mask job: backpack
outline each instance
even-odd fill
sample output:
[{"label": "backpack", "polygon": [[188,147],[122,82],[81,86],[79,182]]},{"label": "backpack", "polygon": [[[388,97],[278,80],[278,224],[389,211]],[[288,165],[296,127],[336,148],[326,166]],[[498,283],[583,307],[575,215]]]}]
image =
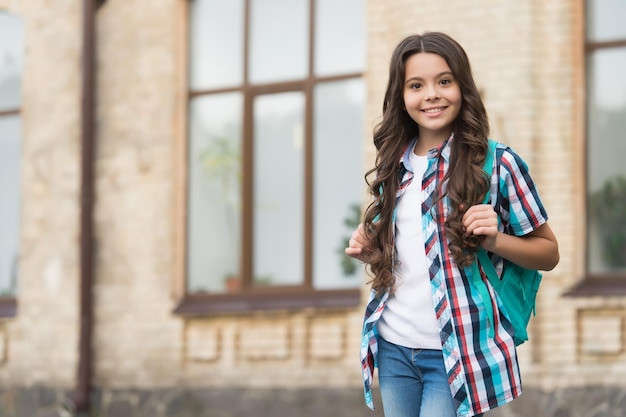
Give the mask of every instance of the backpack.
[{"label": "backpack", "polygon": [[[523,268],[505,259],[502,277],[499,277],[485,249],[479,248],[476,255],[476,259],[471,267],[472,281],[483,301],[486,309],[489,322],[488,335],[494,338],[494,316],[492,304],[488,289],[479,270],[480,266],[502,302],[503,312],[513,326],[515,346],[517,346],[528,340],[527,325],[532,315],[536,315],[535,305],[537,292],[541,283],[542,275],[539,271]],[[497,142],[489,139],[489,148],[483,169],[487,175],[491,179]],[[490,192],[489,190],[483,202],[484,205],[489,202]]]}]

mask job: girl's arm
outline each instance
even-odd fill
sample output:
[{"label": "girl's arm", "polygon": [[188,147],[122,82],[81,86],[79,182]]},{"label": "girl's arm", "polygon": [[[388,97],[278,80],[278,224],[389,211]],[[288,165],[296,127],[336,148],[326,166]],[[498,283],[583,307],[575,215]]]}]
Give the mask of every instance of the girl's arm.
[{"label": "girl's arm", "polygon": [[545,223],[530,233],[521,237],[505,234],[497,230],[498,218],[492,206],[487,203],[470,207],[462,218],[467,234],[485,235],[482,248],[527,269],[552,270],[557,264],[560,258],[556,238],[549,225]]}]

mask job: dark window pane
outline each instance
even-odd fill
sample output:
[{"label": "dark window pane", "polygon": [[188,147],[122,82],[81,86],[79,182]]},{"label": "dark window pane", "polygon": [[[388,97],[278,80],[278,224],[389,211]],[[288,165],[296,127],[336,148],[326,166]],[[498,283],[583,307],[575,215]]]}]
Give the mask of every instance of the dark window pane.
[{"label": "dark window pane", "polygon": [[620,271],[626,273],[626,166],[623,161],[626,150],[626,71],[626,48],[613,48],[594,52],[588,60],[588,154],[589,230],[589,269],[591,273],[600,273]]}]

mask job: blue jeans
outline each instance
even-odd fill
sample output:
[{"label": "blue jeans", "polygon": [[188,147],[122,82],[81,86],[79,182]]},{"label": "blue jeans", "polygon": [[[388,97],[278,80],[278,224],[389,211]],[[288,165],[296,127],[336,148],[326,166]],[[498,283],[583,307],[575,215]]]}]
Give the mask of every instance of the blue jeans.
[{"label": "blue jeans", "polygon": [[441,350],[413,349],[399,346],[386,341],[378,336],[378,360],[379,384],[385,417],[456,417],[456,411],[449,385]]}]

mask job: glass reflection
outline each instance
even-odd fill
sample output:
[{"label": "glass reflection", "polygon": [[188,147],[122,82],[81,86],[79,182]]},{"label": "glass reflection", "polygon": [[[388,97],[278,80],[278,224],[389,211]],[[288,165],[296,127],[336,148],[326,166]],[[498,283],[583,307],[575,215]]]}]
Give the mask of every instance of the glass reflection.
[{"label": "glass reflection", "polygon": [[255,285],[270,285],[301,284],[303,279],[304,195],[304,108],[305,98],[302,92],[290,92],[277,94],[258,96],[254,102],[254,251],[253,275]]},{"label": "glass reflection", "polygon": [[626,2],[623,0],[594,0],[585,2],[587,6],[587,40],[597,42],[621,39],[626,39],[626,25],[624,25],[624,16],[626,16]]},{"label": "glass reflection", "polygon": [[0,194],[3,198],[0,198],[0,296],[15,295],[17,288],[18,271],[20,224],[20,196],[21,122],[19,116],[0,117]]},{"label": "glass reflection", "polygon": [[315,72],[316,76],[322,76],[363,71],[365,64],[365,19],[364,2],[360,0],[347,0],[343,1],[327,0],[317,0],[316,4],[315,51]]},{"label": "glass reflection", "polygon": [[589,85],[588,98],[588,161],[587,170],[589,220],[588,236],[589,242],[589,268],[591,273],[602,273],[619,271],[626,272],[626,167],[623,163],[623,157],[626,153],[626,74],[623,70],[626,66],[626,48],[614,48],[594,52],[588,61],[588,81]]},{"label": "glass reflection", "polygon": [[307,0],[251,0],[250,49],[250,82],[255,83],[262,83],[291,80],[306,77],[308,70],[308,30],[309,25]]},{"label": "glass reflection", "polygon": [[626,72],[622,69],[626,68],[626,47],[596,51],[588,60],[588,77],[589,89],[588,93],[589,129],[589,139],[590,143],[588,188],[592,191],[596,190],[610,177],[624,172],[625,168],[621,161],[626,152],[626,140],[624,136],[626,131]]},{"label": "glass reflection", "polygon": [[239,282],[240,270],[241,198],[241,130],[242,95],[238,93],[204,96],[191,101],[190,110],[189,178],[188,239],[188,292],[236,290]]},{"label": "glass reflection", "polygon": [[365,194],[363,175],[362,153],[365,93],[364,82],[360,79],[318,84],[315,89],[314,102],[314,145],[314,251],[313,272],[314,288],[319,289],[355,287],[361,285],[362,269],[358,263],[344,254],[350,234],[360,219],[360,206]]},{"label": "glass reflection", "polygon": [[244,0],[231,0],[227,1],[215,0],[194,0],[190,5],[190,84],[190,88],[196,90],[236,86],[242,84],[243,78],[243,45],[244,23]]},{"label": "glass reflection", "polygon": [[23,23],[20,17],[8,13],[0,12],[0,110],[11,110],[19,108],[21,104],[21,75],[23,67],[23,52],[24,48],[23,37]]}]

